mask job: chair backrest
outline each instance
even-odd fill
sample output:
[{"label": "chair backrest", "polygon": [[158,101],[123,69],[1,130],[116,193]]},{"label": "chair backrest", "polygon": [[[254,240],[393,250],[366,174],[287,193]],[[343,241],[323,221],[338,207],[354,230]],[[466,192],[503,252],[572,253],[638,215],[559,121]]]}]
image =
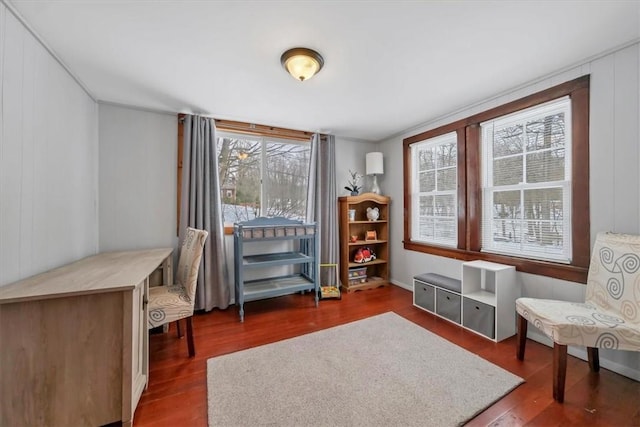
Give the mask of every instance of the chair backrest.
[{"label": "chair backrest", "polygon": [[640,236],[632,235],[600,232],[597,236],[593,250],[588,274],[586,294],[586,302],[592,304],[601,309],[614,312],[630,323],[640,324]]},{"label": "chair backrest", "polygon": [[177,272],[176,273],[176,282],[185,288],[192,304],[194,304],[199,268],[205,242],[208,235],[207,231],[188,227],[186,231],[181,249]]}]

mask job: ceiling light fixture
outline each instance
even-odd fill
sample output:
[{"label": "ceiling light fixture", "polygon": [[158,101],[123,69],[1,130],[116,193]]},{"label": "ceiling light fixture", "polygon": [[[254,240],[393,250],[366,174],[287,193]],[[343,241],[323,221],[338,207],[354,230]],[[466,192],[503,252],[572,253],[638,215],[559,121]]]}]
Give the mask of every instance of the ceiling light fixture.
[{"label": "ceiling light fixture", "polygon": [[297,47],[288,50],[281,55],[281,63],[286,70],[296,79],[302,81],[308,80],[321,70],[324,64],[324,60],[320,54],[312,49]]}]

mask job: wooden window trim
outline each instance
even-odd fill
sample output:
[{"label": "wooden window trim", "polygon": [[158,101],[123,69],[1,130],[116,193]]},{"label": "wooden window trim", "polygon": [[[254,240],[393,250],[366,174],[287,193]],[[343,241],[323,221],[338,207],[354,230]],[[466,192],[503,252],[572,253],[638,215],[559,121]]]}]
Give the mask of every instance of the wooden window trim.
[{"label": "wooden window trim", "polygon": [[[576,79],[437,128],[403,139],[404,193],[405,220],[404,225],[404,249],[467,261],[479,259],[515,266],[519,271],[582,283],[586,283],[590,254],[589,175],[589,90],[590,76],[586,75]],[[571,265],[481,252],[481,194],[480,123],[549,101],[564,96],[570,96],[572,111],[572,177],[572,243],[573,253]],[[414,143],[453,131],[458,132],[458,165],[459,169],[458,199],[459,203],[458,216],[458,248],[450,248],[411,241],[411,153],[410,146]]]}]

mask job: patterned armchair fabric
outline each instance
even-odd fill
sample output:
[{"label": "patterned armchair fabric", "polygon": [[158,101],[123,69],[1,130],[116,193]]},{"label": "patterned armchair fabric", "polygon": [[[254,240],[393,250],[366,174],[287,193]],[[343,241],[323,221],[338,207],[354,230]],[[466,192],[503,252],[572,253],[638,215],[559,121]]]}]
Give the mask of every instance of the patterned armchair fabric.
[{"label": "patterned armchair fabric", "polygon": [[519,298],[516,302],[516,310],[520,315],[542,331],[558,344],[622,350],[640,351],[640,236],[609,233],[598,233],[593,250],[588,275],[585,303],[575,303],[560,301],[529,298]]},{"label": "patterned armchair fabric", "polygon": [[171,322],[186,318],[193,315],[198,273],[204,245],[208,235],[208,231],[188,228],[181,249],[178,267],[176,274],[176,284],[171,286],[158,286],[149,288],[149,314],[148,325],[149,329]]}]

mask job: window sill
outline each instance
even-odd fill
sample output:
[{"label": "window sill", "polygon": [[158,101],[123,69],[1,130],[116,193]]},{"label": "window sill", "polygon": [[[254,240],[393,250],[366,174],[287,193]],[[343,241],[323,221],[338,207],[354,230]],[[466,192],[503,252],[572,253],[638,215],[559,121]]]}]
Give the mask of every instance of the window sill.
[{"label": "window sill", "polygon": [[404,242],[404,249],[461,260],[461,261],[482,260],[515,266],[518,271],[586,284],[587,279],[588,267],[556,263],[545,261],[527,259],[494,254],[428,245],[412,242]]}]

